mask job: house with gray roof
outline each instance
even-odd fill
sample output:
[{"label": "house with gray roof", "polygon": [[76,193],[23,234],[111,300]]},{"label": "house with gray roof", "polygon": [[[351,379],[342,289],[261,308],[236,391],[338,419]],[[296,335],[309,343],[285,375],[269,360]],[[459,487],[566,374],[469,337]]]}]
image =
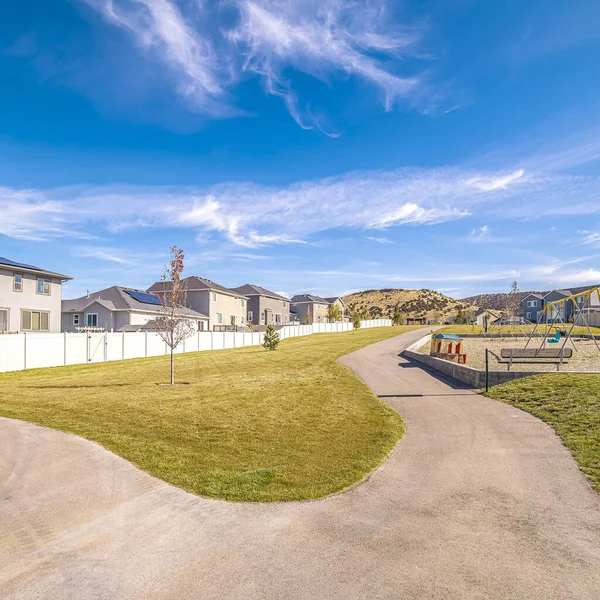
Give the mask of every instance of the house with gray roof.
[{"label": "house with gray roof", "polygon": [[[144,331],[153,329],[153,324],[161,315],[161,305],[160,298],[156,295],[140,290],[118,286],[113,286],[77,299],[62,301],[62,332],[76,332],[88,329],[111,331]],[[183,306],[178,312],[182,317],[195,322],[198,330],[208,330],[209,316]]]},{"label": "house with gray roof", "polygon": [[[248,297],[233,289],[227,288],[210,280],[196,276],[190,276],[182,280],[187,295],[186,306],[208,317],[210,330],[219,330],[231,327],[247,327],[247,309]],[[147,291],[154,294],[160,295],[170,283],[160,281],[153,284]]]},{"label": "house with gray roof", "polygon": [[539,321],[540,312],[543,310],[544,302],[543,298],[544,294],[542,293],[533,292],[524,297],[521,304],[521,312],[523,317],[528,321],[536,323]]},{"label": "house with gray roof", "polygon": [[[588,285],[586,286],[580,286],[568,289],[557,289],[545,292],[533,292],[524,297],[522,303],[522,313],[524,318],[534,323],[541,322],[545,319],[545,314],[544,309],[548,304],[559,301],[599,286]],[[568,302],[551,307],[548,312],[548,320],[567,323],[573,320],[578,312],[583,309],[584,298],[579,296],[577,308],[573,302]],[[586,309],[586,313],[600,313],[600,300],[597,293],[593,293],[590,298],[590,305]]]},{"label": "house with gray roof", "polygon": [[336,305],[340,309],[340,313],[342,317],[342,321],[346,321],[347,322],[351,321],[351,315],[347,313],[345,303],[343,302],[343,298],[338,296],[339,297],[327,297],[324,299],[328,301],[330,305]]},{"label": "house with gray roof", "polygon": [[61,314],[62,284],[72,279],[71,277],[35,266],[14,261],[0,256],[0,333],[61,332]]},{"label": "house with gray roof", "polygon": [[326,299],[316,295],[310,294],[300,294],[292,297],[291,301],[292,305],[292,312],[296,315],[298,320],[301,324],[327,323],[327,313],[330,302]]},{"label": "house with gray roof", "polygon": [[275,326],[279,325],[283,326],[290,322],[290,300],[285,296],[278,294],[260,286],[251,284],[246,284],[232,289],[237,292],[248,298],[247,322],[254,324],[258,328],[265,327],[270,324]]}]

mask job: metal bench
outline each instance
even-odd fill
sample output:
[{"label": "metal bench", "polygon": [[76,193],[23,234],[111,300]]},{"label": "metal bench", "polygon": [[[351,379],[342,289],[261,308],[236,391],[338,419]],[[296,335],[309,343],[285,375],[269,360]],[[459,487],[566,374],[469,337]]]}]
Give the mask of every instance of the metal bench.
[{"label": "metal bench", "polygon": [[496,357],[499,363],[508,365],[507,370],[509,370],[513,364],[556,364],[559,371],[560,365],[567,360],[572,357],[573,350],[570,348],[552,348],[530,349],[509,348],[501,350],[501,357]]}]

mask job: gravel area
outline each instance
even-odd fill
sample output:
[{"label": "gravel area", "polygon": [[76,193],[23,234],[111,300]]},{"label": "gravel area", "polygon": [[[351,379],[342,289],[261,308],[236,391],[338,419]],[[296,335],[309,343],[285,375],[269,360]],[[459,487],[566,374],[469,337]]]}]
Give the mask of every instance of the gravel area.
[{"label": "gravel area", "polygon": [[[524,348],[527,341],[526,338],[509,338],[496,339],[478,338],[465,338],[462,343],[467,356],[467,365],[482,370],[485,366],[485,347],[499,356],[502,349],[507,348]],[[572,358],[566,361],[560,366],[560,371],[577,371],[600,372],[600,353],[593,340],[573,338],[576,350],[574,350]],[[512,370],[527,370],[544,372],[556,370],[556,364],[535,364],[521,364],[513,366]],[[489,370],[507,370],[507,364],[498,364],[494,357],[490,356]],[[542,340],[538,338],[531,341],[528,348],[537,348],[541,346]],[[429,343],[419,348],[419,352],[429,354]],[[570,339],[565,347],[573,348]],[[547,349],[554,346],[546,344]]]}]

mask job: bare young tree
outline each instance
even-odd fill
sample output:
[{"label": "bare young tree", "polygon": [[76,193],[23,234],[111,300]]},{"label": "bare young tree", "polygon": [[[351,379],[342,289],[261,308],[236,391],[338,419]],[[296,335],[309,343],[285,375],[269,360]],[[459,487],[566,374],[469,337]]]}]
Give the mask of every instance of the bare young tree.
[{"label": "bare young tree", "polygon": [[510,291],[507,297],[507,314],[511,317],[516,317],[519,311],[520,306],[519,297],[519,289],[517,280],[516,279],[511,282]]},{"label": "bare young tree", "polygon": [[165,266],[161,279],[162,285],[162,291],[159,295],[160,301],[160,315],[154,323],[154,329],[170,349],[170,384],[175,385],[174,360],[174,353],[176,348],[187,338],[195,332],[193,320],[185,318],[187,292],[181,277],[184,267],[184,251],[176,246],[170,247],[171,257],[170,263]]}]

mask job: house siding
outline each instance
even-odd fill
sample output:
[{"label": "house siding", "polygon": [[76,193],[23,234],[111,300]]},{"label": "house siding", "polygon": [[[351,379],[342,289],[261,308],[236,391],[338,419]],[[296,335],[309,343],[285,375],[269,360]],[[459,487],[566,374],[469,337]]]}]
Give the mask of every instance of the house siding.
[{"label": "house siding", "polygon": [[327,322],[328,303],[319,303],[303,302],[296,305],[292,304],[292,307],[298,316],[301,324],[307,324],[307,313],[310,313],[312,324]]},{"label": "house siding", "polygon": [[[17,269],[12,270],[2,267],[0,271],[0,309],[8,310],[8,330],[22,332],[21,323],[21,310],[41,311],[49,313],[49,332],[59,333],[61,329],[61,315],[62,283],[60,279],[47,276],[21,272]],[[42,278],[50,283],[50,295],[37,294],[37,278]],[[14,276],[15,272],[23,276],[23,291],[17,292],[13,290]]]},{"label": "house siding", "polygon": [[[265,296],[255,295],[251,295],[248,301],[248,311],[252,311],[252,323],[256,325],[281,324],[287,324],[290,319],[290,302],[286,300],[282,300]],[[281,321],[277,324],[276,317],[277,314],[281,315]],[[261,315],[266,317],[261,321]]]},{"label": "house siding", "polygon": [[[533,322],[537,322],[539,317],[539,313],[543,310],[544,303],[543,299],[530,296],[523,299],[521,309],[522,314],[523,318]],[[534,306],[528,306],[528,302],[534,302],[537,304]]]},{"label": "house siding", "polygon": [[[556,320],[557,323],[560,322],[561,317],[566,323],[570,319],[573,314],[573,302],[569,302],[561,307],[557,307],[558,316]],[[553,291],[544,296],[544,305],[560,300],[562,300],[566,297],[563,294],[556,291]],[[548,312],[548,320],[550,323],[553,319],[552,315]]]},{"label": "house siding", "polygon": [[[212,331],[217,324],[217,312],[223,315],[223,325],[227,325],[231,324],[231,315],[235,316],[235,325],[245,325],[247,321],[247,300],[238,296],[234,296],[213,290],[192,290],[187,293],[187,306],[198,312],[202,313],[209,316],[209,326]],[[216,301],[211,300],[213,292],[216,296]]]}]

